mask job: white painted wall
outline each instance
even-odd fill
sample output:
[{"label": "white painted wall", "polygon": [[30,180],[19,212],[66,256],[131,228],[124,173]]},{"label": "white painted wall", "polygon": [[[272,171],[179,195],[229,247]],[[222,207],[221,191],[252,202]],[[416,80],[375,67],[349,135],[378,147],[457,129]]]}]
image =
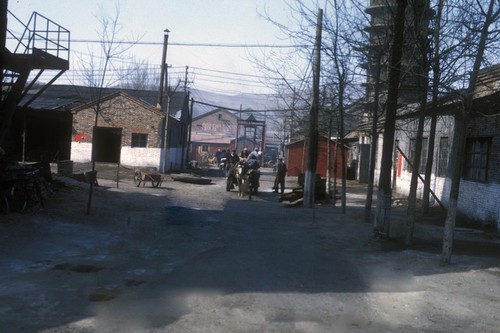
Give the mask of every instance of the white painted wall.
[{"label": "white painted wall", "polygon": [[[161,171],[163,170],[164,156],[163,148],[140,148],[122,147],[121,152],[121,159],[120,163],[124,165],[138,167],[154,167]],[[91,162],[92,143],[84,143],[72,142],[71,149],[71,160],[77,163],[87,163]],[[173,168],[180,168],[180,164],[182,155],[182,148],[170,148],[168,151],[168,156],[167,161],[168,165],[168,169]]]},{"label": "white painted wall", "polygon": [[[496,222],[498,228],[500,228],[500,184],[493,182],[488,183],[474,182],[461,179],[458,203],[458,212],[478,221]],[[431,179],[431,189],[446,208],[448,206],[451,181],[449,178],[436,176],[438,157],[438,148],[434,150],[434,162]],[[439,136],[446,136],[452,139],[453,135],[453,118],[448,116],[439,118],[436,136],[436,145],[439,146]],[[411,173],[403,167],[401,174],[396,181],[396,192],[405,195],[409,194],[411,179]],[[375,172],[375,186],[378,186],[381,162],[381,158],[383,141],[383,136],[380,135],[377,153],[377,160]],[[409,138],[403,133],[399,133],[396,137],[400,139],[399,146],[403,152],[407,153]],[[421,199],[423,194],[423,183],[419,178],[417,190],[417,198]],[[430,199],[431,204],[436,203],[433,197],[431,194]]]}]

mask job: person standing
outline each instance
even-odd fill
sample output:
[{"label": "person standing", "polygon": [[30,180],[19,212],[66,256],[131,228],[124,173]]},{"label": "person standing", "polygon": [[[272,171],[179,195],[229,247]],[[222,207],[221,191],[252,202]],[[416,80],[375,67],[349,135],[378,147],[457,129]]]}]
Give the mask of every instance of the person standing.
[{"label": "person standing", "polygon": [[227,161],[228,165],[235,165],[240,159],[240,158],[237,153],[236,155],[236,151],[237,150],[233,149],[227,158]]},{"label": "person standing", "polygon": [[252,169],[256,170],[260,168],[260,158],[261,154],[259,150],[259,148],[254,148],[254,150],[248,155],[247,160],[248,165],[250,169]]},{"label": "person standing", "polygon": [[230,189],[234,189],[234,184],[237,184],[237,181],[235,177],[234,171],[234,167],[236,163],[240,160],[240,157],[237,155],[236,150],[232,150],[230,154],[227,155],[225,165],[225,177],[229,177],[230,185]]},{"label": "person standing", "polygon": [[225,158],[226,152],[227,151],[219,149],[217,149],[216,156],[217,162],[217,166],[220,167],[221,161],[221,160],[224,156]]},{"label": "person standing", "polygon": [[245,147],[242,151],[240,155],[241,158],[246,158],[248,157],[250,153],[248,149],[248,148]]},{"label": "person standing", "polygon": [[275,193],[278,193],[278,186],[282,195],[284,193],[285,183],[285,178],[287,170],[287,168],[284,162],[283,163],[283,158],[279,157],[277,165],[275,166],[276,170],[276,175],[273,189]]}]

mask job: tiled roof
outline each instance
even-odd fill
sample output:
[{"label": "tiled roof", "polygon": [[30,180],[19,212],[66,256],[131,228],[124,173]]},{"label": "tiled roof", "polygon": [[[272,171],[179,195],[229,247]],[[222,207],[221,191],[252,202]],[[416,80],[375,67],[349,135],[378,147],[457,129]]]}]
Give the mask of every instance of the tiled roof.
[{"label": "tiled roof", "polygon": [[[97,90],[89,87],[68,85],[51,85],[37,98],[28,107],[34,109],[56,110],[67,111],[79,106],[97,99]],[[119,92],[123,92],[152,106],[157,106],[158,91],[146,90],[140,90],[113,88],[104,88],[102,97]],[[183,107],[184,97],[184,92],[175,92],[170,102],[170,113],[175,114]],[[32,89],[23,99],[19,104],[22,105],[32,97],[38,90]]]}]

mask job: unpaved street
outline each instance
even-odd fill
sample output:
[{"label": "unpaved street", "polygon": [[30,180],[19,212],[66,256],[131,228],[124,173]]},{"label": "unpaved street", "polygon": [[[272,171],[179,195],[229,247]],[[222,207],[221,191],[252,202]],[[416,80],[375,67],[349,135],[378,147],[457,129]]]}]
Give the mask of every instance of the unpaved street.
[{"label": "unpaved street", "polygon": [[[363,193],[359,186],[349,188],[347,213],[343,214],[330,203],[320,203],[311,210],[278,203],[278,195],[271,192],[272,169],[263,169],[261,192],[251,200],[238,197],[235,191],[226,192],[224,178],[212,176],[212,185],[202,185],[174,182],[168,177],[159,188],[134,186],[130,170],[121,170],[121,181],[117,189],[112,170],[98,173],[99,185],[93,193],[91,214],[87,216],[88,184],[62,178],[66,185],[47,200],[45,210],[0,217],[0,333],[113,332],[119,333],[166,332],[483,332],[500,332],[500,243],[498,237],[487,237],[482,232],[462,229],[458,232],[453,266],[439,267],[441,227],[427,217],[415,229],[415,247],[405,248],[395,240],[380,244],[373,240],[371,225],[361,222]],[[404,207],[394,207],[395,231],[404,219]],[[288,179],[288,189],[296,185],[293,179]]]}]

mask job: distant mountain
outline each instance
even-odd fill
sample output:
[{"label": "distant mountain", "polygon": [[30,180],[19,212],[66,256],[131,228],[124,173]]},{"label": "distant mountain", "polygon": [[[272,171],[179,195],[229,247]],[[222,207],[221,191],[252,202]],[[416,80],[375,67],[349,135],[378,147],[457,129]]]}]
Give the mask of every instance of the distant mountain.
[{"label": "distant mountain", "polygon": [[[254,110],[258,111],[278,109],[278,100],[275,95],[267,94],[249,94],[243,93],[235,95],[230,95],[211,92],[194,89],[190,89],[190,98],[194,99],[193,112],[193,118],[214,110],[214,109],[221,108],[238,113],[241,107],[242,112],[242,118],[246,119],[251,113],[259,120],[263,119],[264,112],[248,112],[248,110]],[[68,109],[95,99],[95,89],[83,86],[65,85],[51,85],[35,100],[29,106],[33,108],[56,109]],[[104,96],[118,91],[122,91],[142,100],[155,107],[157,101],[158,91],[154,90],[137,90],[114,87],[112,88],[105,88]],[[177,91],[171,101],[171,114],[175,114],[177,110],[182,108],[183,96],[183,92]],[[22,104],[27,101],[39,90],[36,87],[31,89],[20,104]]]}]

